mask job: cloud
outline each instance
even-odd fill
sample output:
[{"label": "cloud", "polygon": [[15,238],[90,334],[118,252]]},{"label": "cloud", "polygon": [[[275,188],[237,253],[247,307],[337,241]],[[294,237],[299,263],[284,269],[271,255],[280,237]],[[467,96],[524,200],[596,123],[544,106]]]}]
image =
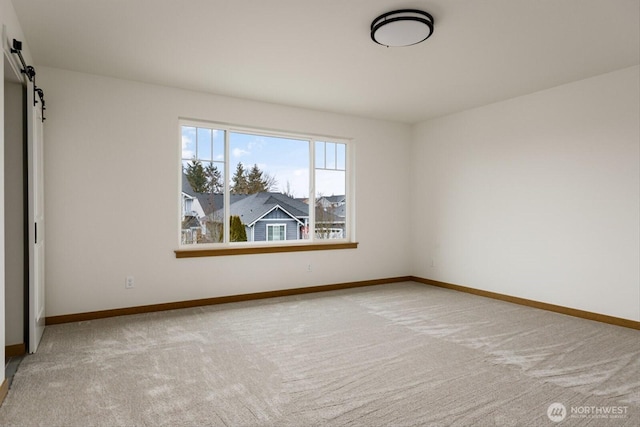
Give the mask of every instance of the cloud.
[{"label": "cloud", "polygon": [[251,154],[249,151],[239,148],[234,148],[232,152],[232,155],[237,158]]},{"label": "cloud", "polygon": [[190,159],[194,157],[195,155],[195,145],[192,139],[188,136],[183,134],[182,137],[182,158],[185,159]]},{"label": "cloud", "polygon": [[263,138],[259,137],[256,136],[255,138],[248,142],[247,147],[251,150],[256,150],[254,149],[260,150],[263,148],[266,142]]}]

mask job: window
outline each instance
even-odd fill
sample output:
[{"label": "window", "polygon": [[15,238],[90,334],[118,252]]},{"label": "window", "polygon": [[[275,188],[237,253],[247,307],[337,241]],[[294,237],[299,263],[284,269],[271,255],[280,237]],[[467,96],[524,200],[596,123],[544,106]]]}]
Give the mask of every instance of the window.
[{"label": "window", "polygon": [[317,239],[341,239],[345,232],[344,224],[346,199],[346,145],[342,143],[315,141],[315,181],[340,189],[339,193],[330,195],[322,191],[322,187],[317,187],[321,190],[316,192],[318,209],[316,209],[317,214],[315,218],[315,235]]},{"label": "window", "polygon": [[286,224],[267,224],[267,241],[281,241],[286,240]]},{"label": "window", "polygon": [[351,210],[350,201],[348,159],[352,156],[348,141],[295,134],[276,133],[251,129],[218,125],[204,122],[180,121],[180,131],[182,147],[181,162],[181,220],[180,225],[181,245],[209,245],[216,247],[239,245],[273,244],[279,242],[306,244],[333,241],[352,241],[350,220]]}]

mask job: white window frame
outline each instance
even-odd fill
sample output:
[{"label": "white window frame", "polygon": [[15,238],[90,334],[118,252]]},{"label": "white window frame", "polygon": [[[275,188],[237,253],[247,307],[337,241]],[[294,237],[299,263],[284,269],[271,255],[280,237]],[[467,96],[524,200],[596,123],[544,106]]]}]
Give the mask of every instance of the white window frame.
[{"label": "white window frame", "polygon": [[[355,142],[352,138],[335,136],[274,130],[195,119],[181,118],[178,121],[178,187],[182,189],[182,127],[208,128],[225,132],[224,151],[224,213],[224,235],[223,242],[218,243],[194,244],[183,244],[181,228],[182,206],[182,192],[178,191],[180,199],[178,216],[179,220],[177,229],[178,245],[181,250],[231,248],[240,246],[244,247],[269,246],[277,245],[276,241],[257,242],[253,241],[243,242],[230,242],[230,229],[228,225],[230,216],[230,179],[232,172],[230,165],[230,134],[236,132],[270,137],[301,140],[309,142],[309,218],[308,222],[309,232],[309,239],[286,240],[286,233],[284,242],[288,245],[328,245],[346,243],[356,244],[355,203]],[[315,181],[316,171],[315,142],[329,142],[341,144],[345,144],[345,190],[346,212],[345,222],[346,232],[341,239],[316,239],[315,224]]]}]

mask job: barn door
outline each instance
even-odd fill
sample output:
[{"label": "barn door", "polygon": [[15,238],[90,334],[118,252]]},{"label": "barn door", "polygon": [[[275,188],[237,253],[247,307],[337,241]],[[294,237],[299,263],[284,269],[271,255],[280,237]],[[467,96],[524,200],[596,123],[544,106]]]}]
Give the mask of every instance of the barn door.
[{"label": "barn door", "polygon": [[43,126],[41,100],[36,98],[34,91],[34,82],[27,81],[26,93],[27,141],[27,211],[29,259],[28,264],[28,294],[29,304],[28,323],[29,353],[35,353],[42,337],[45,325],[45,298],[44,275],[44,238],[45,234],[44,211],[43,164]]}]

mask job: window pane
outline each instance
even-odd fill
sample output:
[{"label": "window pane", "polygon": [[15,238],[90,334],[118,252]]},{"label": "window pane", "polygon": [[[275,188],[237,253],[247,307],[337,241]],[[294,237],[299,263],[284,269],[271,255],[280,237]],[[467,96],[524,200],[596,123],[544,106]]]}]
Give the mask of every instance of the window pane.
[{"label": "window pane", "polygon": [[346,171],[324,170],[316,170],[315,176],[316,184],[316,202],[315,235],[315,239],[341,239],[346,238],[346,220],[347,216],[346,193]]},{"label": "window pane", "polygon": [[[309,222],[309,141],[237,132],[229,133],[230,166],[231,176],[229,179],[230,191],[230,215],[239,217],[246,230],[248,242],[256,242],[303,239]],[[273,225],[274,219],[283,224]]]},{"label": "window pane", "polygon": [[182,126],[182,173],[181,196],[182,203],[181,244],[221,243],[224,238],[224,197],[223,193],[224,173],[224,161],[211,162],[212,137],[214,134],[224,140],[224,131],[206,128]]}]

